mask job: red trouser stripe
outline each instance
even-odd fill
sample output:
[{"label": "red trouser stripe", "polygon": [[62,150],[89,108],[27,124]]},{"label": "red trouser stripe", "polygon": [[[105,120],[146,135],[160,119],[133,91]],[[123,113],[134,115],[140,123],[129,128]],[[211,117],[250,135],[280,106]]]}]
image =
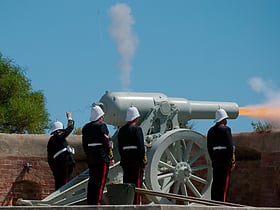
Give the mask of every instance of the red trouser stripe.
[{"label": "red trouser stripe", "polygon": [[104,163],[103,168],[103,174],[101,182],[101,185],[99,190],[98,201],[97,205],[100,205],[101,203],[103,192],[103,191],[106,181],[107,165],[108,164]]},{"label": "red trouser stripe", "polygon": [[[142,168],[140,166],[138,169],[137,184],[137,186],[135,187],[140,188],[141,186],[141,172]],[[135,196],[134,204],[140,204],[140,194],[138,193],[136,193]]]},{"label": "red trouser stripe", "polygon": [[230,178],[231,166],[228,167],[228,168],[226,180],[224,191],[224,197],[223,195],[224,201],[225,203],[227,199],[227,194],[229,187]]}]

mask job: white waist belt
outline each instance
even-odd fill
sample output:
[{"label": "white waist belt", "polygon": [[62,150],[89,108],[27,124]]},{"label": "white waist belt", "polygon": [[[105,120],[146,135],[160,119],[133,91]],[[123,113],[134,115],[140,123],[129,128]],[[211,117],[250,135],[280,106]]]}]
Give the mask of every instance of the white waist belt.
[{"label": "white waist belt", "polygon": [[59,155],[67,150],[67,148],[64,148],[55,153],[55,155],[53,157],[54,159]]},{"label": "white waist belt", "polygon": [[223,150],[228,148],[225,146],[217,146],[212,148],[214,149],[212,150]]},{"label": "white waist belt", "polygon": [[137,146],[125,146],[124,145],[123,150],[136,149],[137,149]]},{"label": "white waist belt", "polygon": [[92,147],[96,146],[101,146],[103,144],[101,143],[91,143],[87,145]]}]

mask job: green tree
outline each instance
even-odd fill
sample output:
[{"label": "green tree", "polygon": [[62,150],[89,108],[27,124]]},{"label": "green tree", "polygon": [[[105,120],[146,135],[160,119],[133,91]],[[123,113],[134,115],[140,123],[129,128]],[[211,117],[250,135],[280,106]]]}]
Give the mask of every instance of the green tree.
[{"label": "green tree", "polygon": [[39,91],[33,91],[31,87],[31,83],[25,76],[22,68],[14,63],[11,59],[3,57],[0,52],[0,133],[24,133],[35,134],[44,133],[44,129],[48,128],[49,116],[45,108],[45,99],[43,93]]},{"label": "green tree", "polygon": [[76,128],[73,133],[75,135],[82,135],[82,128],[80,127],[78,128]]},{"label": "green tree", "polygon": [[251,124],[253,128],[254,131],[257,132],[270,132],[273,128],[272,124],[268,122],[264,122],[258,121],[256,122],[251,122]]}]

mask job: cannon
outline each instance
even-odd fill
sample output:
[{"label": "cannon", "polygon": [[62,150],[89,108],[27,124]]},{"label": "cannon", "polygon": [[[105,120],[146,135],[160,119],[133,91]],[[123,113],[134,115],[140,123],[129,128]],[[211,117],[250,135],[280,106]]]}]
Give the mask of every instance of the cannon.
[{"label": "cannon", "polygon": [[[125,118],[127,108],[132,105],[138,108],[140,115],[139,124],[143,131],[145,141],[145,145],[147,149],[148,163],[145,173],[144,182],[144,187],[151,190],[190,196],[194,196],[199,198],[210,199],[210,191],[212,179],[212,172],[211,161],[207,151],[207,145],[205,136],[188,128],[188,121],[192,119],[215,119],[215,113],[217,109],[222,108],[226,110],[230,119],[238,118],[239,110],[237,103],[229,102],[193,101],[182,98],[171,98],[161,93],[127,92],[106,92],[97,104],[101,106],[105,113],[104,120],[105,122],[118,128],[126,123]],[[150,195],[149,199],[155,203],[171,204],[175,202],[174,200]],[[114,149],[114,155],[115,161],[119,161],[119,155],[117,149]],[[111,139],[117,145],[117,130]],[[110,172],[109,176],[111,180],[115,180],[114,174]],[[120,166],[116,166],[115,171],[121,171]]]}]

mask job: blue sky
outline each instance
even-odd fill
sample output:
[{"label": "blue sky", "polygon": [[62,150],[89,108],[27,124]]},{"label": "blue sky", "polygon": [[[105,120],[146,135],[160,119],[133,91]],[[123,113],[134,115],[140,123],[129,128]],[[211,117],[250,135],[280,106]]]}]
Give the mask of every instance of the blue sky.
[{"label": "blue sky", "polygon": [[[71,111],[76,122],[76,127],[82,127],[89,119],[91,103],[98,101],[106,91],[161,92],[170,97],[179,97],[191,100],[236,102],[240,107],[264,103],[268,100],[273,100],[279,96],[280,79],[280,0],[214,0],[208,1],[190,0],[128,0],[124,1],[106,0],[47,0],[1,0],[0,5],[1,30],[0,37],[0,51],[4,56],[13,59],[15,63],[24,68],[34,90],[41,90],[46,98],[46,107],[51,119],[66,122],[65,111]],[[228,120],[233,132],[243,132],[252,131],[251,122],[259,120],[242,115],[234,120]],[[209,127],[213,125],[213,120],[194,120],[194,129],[205,134]],[[117,26],[119,19],[124,21]]]}]

